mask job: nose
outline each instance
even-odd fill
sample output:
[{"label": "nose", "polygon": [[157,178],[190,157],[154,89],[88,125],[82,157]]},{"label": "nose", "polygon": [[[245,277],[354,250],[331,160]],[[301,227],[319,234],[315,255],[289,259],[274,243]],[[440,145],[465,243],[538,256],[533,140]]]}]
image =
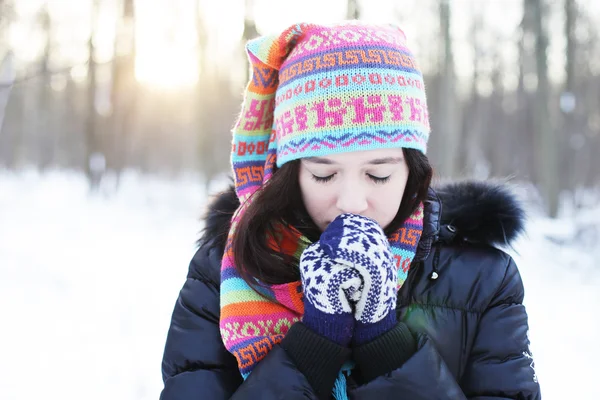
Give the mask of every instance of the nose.
[{"label": "nose", "polygon": [[367,197],[364,189],[359,186],[361,185],[353,184],[346,184],[341,186],[338,194],[336,206],[343,213],[363,214],[367,211],[368,205]]}]

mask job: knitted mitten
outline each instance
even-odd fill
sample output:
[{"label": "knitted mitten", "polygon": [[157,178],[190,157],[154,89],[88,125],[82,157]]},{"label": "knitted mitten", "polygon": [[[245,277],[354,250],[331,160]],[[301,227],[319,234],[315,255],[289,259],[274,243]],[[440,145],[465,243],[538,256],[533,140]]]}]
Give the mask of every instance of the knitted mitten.
[{"label": "knitted mitten", "polygon": [[375,221],[362,216],[351,214],[342,214],[335,219],[320,237],[321,246],[327,257],[337,264],[351,267],[360,274],[362,285],[359,298],[355,305],[354,315],[356,322],[352,343],[356,346],[369,342],[384,333],[392,329],[397,323],[396,313],[398,269],[390,248],[389,242],[382,229]]},{"label": "knitted mitten", "polygon": [[304,314],[302,322],[313,331],[322,336],[347,348],[351,340],[355,324],[352,304],[360,298],[361,279],[357,271],[345,265],[336,263],[324,254],[320,241],[311,245],[303,252],[299,264],[303,289]]}]

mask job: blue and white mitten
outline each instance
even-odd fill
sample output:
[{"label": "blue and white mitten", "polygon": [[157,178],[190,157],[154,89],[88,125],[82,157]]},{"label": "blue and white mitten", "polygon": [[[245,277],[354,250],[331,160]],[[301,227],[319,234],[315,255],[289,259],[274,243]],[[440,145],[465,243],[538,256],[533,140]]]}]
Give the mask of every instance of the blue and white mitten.
[{"label": "blue and white mitten", "polygon": [[328,257],[323,250],[320,242],[316,242],[305,249],[301,257],[299,264],[303,289],[304,314],[302,322],[309,328],[318,334],[346,348],[351,342],[355,323],[352,304],[359,300],[362,281],[358,272],[344,264],[338,264]]},{"label": "blue and white mitten", "polygon": [[354,315],[356,322],[352,343],[356,346],[369,342],[395,327],[397,321],[396,313],[397,293],[397,276],[398,268],[392,254],[388,239],[379,224],[373,220],[359,215],[349,214],[342,214],[335,219],[322,234],[320,240],[322,248],[328,259],[332,260],[335,264],[350,267],[359,274],[362,282],[360,293],[360,298],[356,301]]}]

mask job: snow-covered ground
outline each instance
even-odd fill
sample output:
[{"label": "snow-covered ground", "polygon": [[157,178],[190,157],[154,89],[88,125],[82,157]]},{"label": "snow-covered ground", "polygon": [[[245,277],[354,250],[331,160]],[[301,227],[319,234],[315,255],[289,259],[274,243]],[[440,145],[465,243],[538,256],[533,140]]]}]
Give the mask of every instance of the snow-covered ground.
[{"label": "snow-covered ground", "polygon": [[[183,282],[201,224],[198,219],[207,201],[202,187],[194,177],[170,180],[126,175],[119,191],[110,195],[89,196],[83,177],[74,173],[56,172],[40,175],[32,171],[15,174],[0,171],[0,352],[0,398],[4,400],[45,399],[81,399],[144,400],[157,399],[162,387],[160,368],[162,352],[174,301]],[[600,247],[600,211],[599,207],[558,221],[532,218],[528,235],[516,245],[516,256],[526,287],[526,303],[530,316],[530,335],[537,371],[545,399],[600,399],[600,387],[595,380],[600,358]],[[589,232],[573,243],[570,239],[575,233],[575,226],[589,225]]]}]

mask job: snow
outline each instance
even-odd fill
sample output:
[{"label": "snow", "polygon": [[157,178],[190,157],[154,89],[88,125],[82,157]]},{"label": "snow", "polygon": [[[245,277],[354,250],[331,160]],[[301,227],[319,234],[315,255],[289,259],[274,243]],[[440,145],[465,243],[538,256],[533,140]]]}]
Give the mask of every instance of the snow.
[{"label": "snow", "polygon": [[600,318],[598,318],[600,305],[600,205],[556,220],[534,217],[529,222],[527,236],[523,237],[516,246],[519,254],[513,254],[518,265],[525,285],[525,303],[529,315],[531,348],[544,399],[600,399],[600,388],[595,380],[599,371],[598,364],[600,357]]},{"label": "snow", "polygon": [[[157,399],[162,388],[160,369],[162,353],[173,306],[186,274],[201,224],[199,219],[208,200],[198,177],[155,178],[129,173],[123,178],[119,191],[112,193],[109,184],[100,194],[89,195],[84,177],[78,174],[58,171],[41,174],[31,171],[16,173],[0,171],[0,360],[0,398],[7,400],[35,399],[119,399],[136,400]],[[600,206],[555,221],[533,216],[526,236],[517,243],[514,254],[525,283],[533,357],[545,400],[571,398],[600,399],[600,388],[594,380],[600,355],[600,319],[596,317],[600,303]]]}]

